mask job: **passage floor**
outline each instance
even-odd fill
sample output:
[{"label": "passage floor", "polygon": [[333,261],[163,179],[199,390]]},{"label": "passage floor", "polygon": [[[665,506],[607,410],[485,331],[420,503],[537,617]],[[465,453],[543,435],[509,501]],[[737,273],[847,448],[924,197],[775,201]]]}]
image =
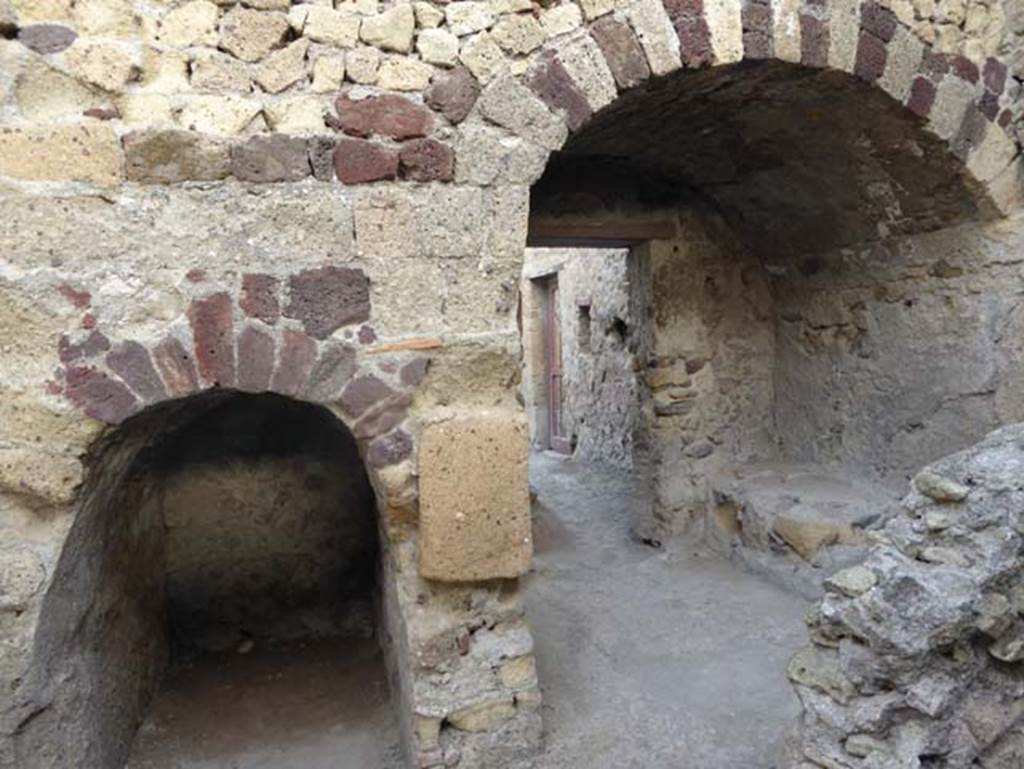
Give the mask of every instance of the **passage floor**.
[{"label": "passage floor", "polygon": [[543,690],[547,748],[540,765],[544,769],[627,769],[631,768],[770,769],[783,731],[799,713],[799,705],[783,673],[789,656],[807,640],[803,619],[808,603],[690,543],[681,542],[662,552],[630,539],[629,475],[606,467],[582,466],[547,453],[532,457],[530,478],[538,496],[534,504],[538,555],[535,570],[528,579],[527,610],[536,640],[538,674]]}]

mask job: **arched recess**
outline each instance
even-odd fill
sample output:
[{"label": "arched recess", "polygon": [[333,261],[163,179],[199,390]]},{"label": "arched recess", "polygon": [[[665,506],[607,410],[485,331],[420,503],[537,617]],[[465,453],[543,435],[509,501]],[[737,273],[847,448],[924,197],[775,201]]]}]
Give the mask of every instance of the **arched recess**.
[{"label": "arched recess", "polygon": [[[186,314],[160,329],[119,329],[118,338],[92,322],[58,340],[61,366],[50,387],[107,427],[84,458],[86,479],[77,496],[73,521],[41,606],[29,676],[19,687],[13,747],[23,765],[120,767],[170,654],[198,654],[265,634],[264,641],[368,634],[371,625],[384,650],[390,677],[404,699],[404,627],[390,542],[413,518],[418,493],[411,469],[419,424],[410,410],[415,390],[426,376],[435,339],[382,346],[372,329],[366,277],[357,269],[324,267],[283,278],[245,274],[234,289],[211,291],[199,276]],[[203,504],[235,518],[219,521],[204,517]],[[246,520],[246,504],[258,511],[266,520]],[[209,503],[213,494],[228,496],[222,505]],[[274,582],[277,572],[288,573],[289,580]]]},{"label": "arched recess", "polygon": [[[871,359],[865,338],[878,331],[876,319],[839,284],[827,285],[834,273],[849,279],[857,259],[877,261],[903,239],[1002,217],[1020,205],[1020,149],[1012,134],[1007,63],[937,52],[881,2],[695,2],[631,2],[594,12],[584,28],[550,42],[517,79],[496,80],[482,91],[482,115],[546,150],[547,160],[532,189],[528,244],[536,246],[634,246],[638,270],[631,278],[637,326],[630,343],[644,376],[634,445],[639,447],[636,525],[641,537],[661,541],[714,503],[706,478],[729,465],[777,460],[781,447],[800,460],[848,462],[874,479],[902,481],[907,468],[948,451],[951,430],[905,440],[895,425],[915,424],[923,403],[902,396],[916,386],[935,402],[948,396],[941,388],[949,379],[905,352],[903,341],[878,359],[875,392],[862,404],[855,387],[836,395],[834,380],[861,376],[827,366],[786,369],[826,332],[839,357]],[[787,278],[815,282],[795,309],[777,301]],[[843,436],[844,413],[862,406],[864,416]],[[969,415],[956,439],[968,443],[977,437]],[[973,236],[960,230],[950,241],[962,249]],[[916,371],[920,383],[909,383],[903,370]],[[730,300],[739,310],[722,312]]]}]

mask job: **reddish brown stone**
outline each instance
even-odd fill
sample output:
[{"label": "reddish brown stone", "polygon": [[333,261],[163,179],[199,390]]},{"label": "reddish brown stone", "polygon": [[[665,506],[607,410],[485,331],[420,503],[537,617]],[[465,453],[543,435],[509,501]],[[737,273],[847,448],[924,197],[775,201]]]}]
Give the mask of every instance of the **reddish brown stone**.
[{"label": "reddish brown stone", "polygon": [[999,97],[991,91],[986,91],[983,95],[979,103],[979,109],[984,116],[990,121],[995,121],[999,111]]},{"label": "reddish brown stone", "polygon": [[431,138],[424,138],[404,142],[399,153],[401,178],[413,181],[427,182],[432,181],[450,181],[454,176],[455,154],[450,146]]},{"label": "reddish brown stone", "polygon": [[268,274],[256,273],[243,274],[241,294],[239,305],[246,315],[260,320],[270,325],[274,325],[280,317],[280,309],[278,296],[279,288],[279,283],[278,279]]},{"label": "reddish brown stone", "polygon": [[442,113],[454,125],[465,119],[472,109],[480,93],[480,84],[466,67],[459,66],[448,72],[435,76],[425,94],[426,103],[434,109]]},{"label": "reddish brown stone", "polygon": [[135,341],[124,341],[105,356],[108,367],[116,374],[147,404],[155,403],[167,398],[167,392],[154,366],[147,348]]},{"label": "reddish brown stone", "polygon": [[363,344],[370,344],[377,340],[377,335],[374,329],[369,326],[361,326],[358,332],[358,341]]},{"label": "reddish brown stone", "polygon": [[367,464],[372,467],[381,467],[399,463],[411,455],[413,447],[412,439],[405,431],[398,430],[380,437],[371,442],[366,453]]},{"label": "reddish brown stone", "polygon": [[356,139],[343,139],[338,142],[334,154],[334,161],[337,178],[345,184],[356,184],[397,178],[399,163],[399,156],[395,151],[366,140]]},{"label": "reddish brown stone", "polygon": [[206,276],[206,273],[203,269],[195,268],[188,271],[185,276],[188,281],[194,283],[199,283],[205,280]]},{"label": "reddish brown stone", "polygon": [[364,414],[352,427],[353,434],[359,439],[372,438],[386,433],[401,423],[407,416],[408,408],[412,401],[412,396],[408,393],[399,393],[375,405]]},{"label": "reddish brown stone", "polygon": [[1009,126],[1012,121],[1012,112],[1008,109],[1004,109],[1000,114],[998,118],[997,123],[1000,127],[1005,129]]},{"label": "reddish brown stone", "polygon": [[91,330],[95,328],[97,324],[97,319],[95,315],[91,313],[86,313],[82,318],[81,323],[81,327],[87,330]]},{"label": "reddish brown stone", "polygon": [[976,64],[967,58],[961,55],[957,55],[950,58],[950,66],[953,73],[962,79],[972,83],[977,83],[980,77],[980,73]]},{"label": "reddish brown stone", "polygon": [[392,395],[394,391],[385,383],[374,375],[370,374],[353,379],[345,388],[341,394],[340,401],[345,411],[354,417],[360,416],[376,403]]},{"label": "reddish brown stone", "polygon": [[828,66],[828,55],[830,39],[828,25],[826,21],[812,14],[800,14],[801,34],[801,61],[805,66],[823,68]]},{"label": "reddish brown stone", "polygon": [[237,341],[237,386],[242,391],[256,393],[263,392],[269,389],[275,363],[275,343],[272,335],[254,326],[246,326],[239,335]]},{"label": "reddish brown stone", "polygon": [[682,60],[685,66],[696,68],[713,63],[713,52],[710,31],[704,15],[703,0],[666,0],[665,7],[669,17],[672,21],[680,44]]},{"label": "reddish brown stone", "polygon": [[257,183],[274,183],[299,181],[311,175],[312,169],[308,152],[308,146],[305,139],[277,134],[254,136],[244,143],[231,147],[231,173],[239,180]]},{"label": "reddish brown stone", "polygon": [[880,78],[884,72],[887,56],[886,44],[879,38],[870,32],[862,31],[859,40],[854,71],[857,76],[868,82],[873,82]]},{"label": "reddish brown stone", "polygon": [[936,81],[949,72],[950,66],[949,62],[950,57],[942,53],[936,52],[931,48],[926,48],[919,71]]},{"label": "reddish brown stone", "polygon": [[1008,73],[1006,65],[997,59],[991,57],[986,60],[983,71],[983,77],[986,88],[991,92],[997,96],[1001,95],[1004,90]]},{"label": "reddish brown stone", "polygon": [[867,2],[862,5],[861,18],[861,29],[869,32],[884,42],[891,41],[896,31],[898,24],[898,19],[892,11],[876,2]]},{"label": "reddish brown stone", "polygon": [[402,384],[408,386],[418,386],[424,379],[428,368],[429,362],[429,358],[419,358],[405,364],[401,369],[399,376]]},{"label": "reddish brown stone", "polygon": [[70,47],[77,37],[76,33],[70,28],[55,24],[34,24],[21,28],[18,32],[18,40],[25,46],[39,54],[46,55],[60,52]]},{"label": "reddish brown stone", "polygon": [[317,347],[313,339],[301,332],[286,328],[283,333],[283,341],[278,364],[271,387],[276,392],[288,395],[295,395],[303,391],[316,359]]},{"label": "reddish brown stone", "polygon": [[345,133],[361,137],[384,136],[399,140],[424,136],[430,131],[433,121],[430,111],[404,97],[394,94],[386,94],[372,95],[362,99],[353,99],[346,93],[342,93],[336,100],[338,123]]},{"label": "reddish brown stone", "polygon": [[72,366],[67,369],[65,395],[89,416],[109,424],[118,424],[135,412],[138,406],[136,398],[124,384],[93,368]]},{"label": "reddish brown stone", "polygon": [[582,127],[591,117],[592,110],[585,96],[554,54],[548,52],[540,58],[537,64],[528,77],[527,85],[547,106],[556,111],[564,111],[569,129],[575,131]]},{"label": "reddish brown stone", "polygon": [[306,393],[313,401],[330,402],[338,398],[343,389],[348,383],[356,371],[356,350],[349,345],[336,342],[326,342],[320,356],[309,377]]},{"label": "reddish brown stone", "polygon": [[325,339],[341,326],[368,320],[370,312],[369,281],[364,272],[358,269],[329,266],[322,268],[305,270],[289,278],[289,302],[283,316],[301,321],[307,334],[318,339]]},{"label": "reddish brown stone", "polygon": [[591,34],[604,56],[619,88],[624,89],[632,87],[646,80],[651,75],[646,56],[631,26],[611,16],[603,16],[591,26]]},{"label": "reddish brown stone", "polygon": [[235,368],[233,322],[233,304],[230,295],[224,291],[192,302],[187,313],[193,331],[194,347],[200,377],[209,385],[224,387],[232,387],[235,383]]},{"label": "reddish brown stone", "polygon": [[161,375],[169,393],[173,396],[179,396],[195,392],[198,388],[198,380],[192,355],[185,348],[176,337],[166,337],[154,348],[153,357],[156,366]]},{"label": "reddish brown stone", "polygon": [[907,101],[907,107],[921,118],[926,118],[930,112],[935,100],[937,89],[934,83],[929,79],[923,76],[919,76],[913,81]]},{"label": "reddish brown stone", "polygon": [[118,109],[114,108],[94,107],[83,111],[83,116],[97,119],[103,121],[108,121],[120,119],[121,115]]},{"label": "reddish brown stone", "polygon": [[743,5],[741,12],[741,18],[743,30],[744,58],[751,59],[764,59],[771,58],[773,54],[773,13],[769,3],[761,0],[752,0]]},{"label": "reddish brown stone", "polygon": [[91,295],[89,291],[85,290],[77,290],[67,284],[63,284],[57,288],[62,296],[70,302],[75,307],[81,309],[89,306],[91,302]]},{"label": "reddish brown stone", "polygon": [[58,344],[58,351],[59,359],[64,363],[94,357],[110,349],[110,343],[106,336],[94,329],[83,339],[74,343],[69,336],[65,334],[60,337]]}]

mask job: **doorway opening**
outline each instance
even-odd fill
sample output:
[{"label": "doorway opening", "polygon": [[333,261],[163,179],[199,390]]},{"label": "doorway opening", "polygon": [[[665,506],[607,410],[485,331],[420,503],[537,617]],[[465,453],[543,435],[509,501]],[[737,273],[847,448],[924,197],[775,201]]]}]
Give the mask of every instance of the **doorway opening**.
[{"label": "doorway opening", "polygon": [[212,766],[328,769],[344,754],[357,766],[400,766],[398,736],[383,659],[378,600],[380,549],[373,494],[353,435],[328,409],[279,395],[212,391],[151,407],[107,435],[92,456],[82,502],[42,612],[43,676],[52,687],[52,705],[23,730],[21,750],[81,756],[81,764],[104,769],[185,769]]}]

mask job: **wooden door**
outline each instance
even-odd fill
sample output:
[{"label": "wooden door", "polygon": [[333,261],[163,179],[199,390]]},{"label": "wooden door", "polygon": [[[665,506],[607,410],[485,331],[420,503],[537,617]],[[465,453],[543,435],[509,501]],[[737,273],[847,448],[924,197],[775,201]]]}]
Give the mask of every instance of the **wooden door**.
[{"label": "wooden door", "polygon": [[552,276],[548,281],[548,286],[544,327],[547,376],[548,433],[550,450],[566,454],[571,453],[571,442],[565,434],[562,419],[563,402],[562,347],[559,304],[559,292],[557,276]]}]

